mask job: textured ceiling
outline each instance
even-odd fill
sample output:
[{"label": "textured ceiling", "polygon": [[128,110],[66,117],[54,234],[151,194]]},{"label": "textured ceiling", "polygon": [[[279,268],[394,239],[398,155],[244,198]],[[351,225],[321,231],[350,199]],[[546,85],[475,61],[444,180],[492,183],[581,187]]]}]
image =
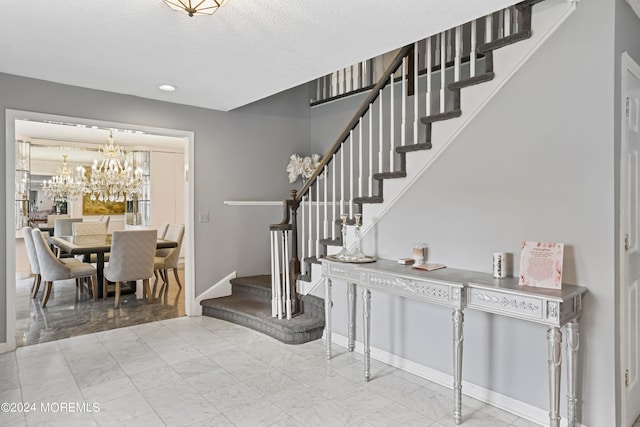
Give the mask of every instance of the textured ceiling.
[{"label": "textured ceiling", "polygon": [[[172,11],[160,0],[3,0],[0,16],[0,72],[107,91],[226,111],[239,107],[314,79],[338,69],[391,50],[512,4],[515,0],[404,0],[400,1],[356,0],[230,0],[215,15],[191,17]],[[157,88],[162,82],[178,85],[178,91],[166,94]]]}]

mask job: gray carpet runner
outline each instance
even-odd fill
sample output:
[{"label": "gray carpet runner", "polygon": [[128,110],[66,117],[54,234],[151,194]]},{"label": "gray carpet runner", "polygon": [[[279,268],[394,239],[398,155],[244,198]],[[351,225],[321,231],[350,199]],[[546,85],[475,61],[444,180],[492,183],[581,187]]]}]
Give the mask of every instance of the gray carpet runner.
[{"label": "gray carpet runner", "polygon": [[310,295],[301,297],[302,313],[295,316],[290,320],[275,318],[271,316],[271,275],[266,275],[232,278],[232,296],[203,300],[201,304],[203,309],[203,315],[224,320],[253,329],[288,344],[300,344],[321,338],[324,330],[324,300]]}]

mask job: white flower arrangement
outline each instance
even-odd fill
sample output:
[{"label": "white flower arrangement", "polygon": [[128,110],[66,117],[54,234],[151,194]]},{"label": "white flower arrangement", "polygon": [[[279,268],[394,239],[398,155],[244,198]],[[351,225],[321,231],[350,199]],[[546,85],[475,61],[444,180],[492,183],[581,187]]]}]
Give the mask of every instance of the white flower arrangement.
[{"label": "white flower arrangement", "polygon": [[296,181],[301,175],[304,180],[310,178],[319,165],[321,158],[319,154],[312,154],[311,156],[307,156],[303,158],[297,154],[290,155],[290,160],[286,170],[289,178],[289,182],[292,183]]}]

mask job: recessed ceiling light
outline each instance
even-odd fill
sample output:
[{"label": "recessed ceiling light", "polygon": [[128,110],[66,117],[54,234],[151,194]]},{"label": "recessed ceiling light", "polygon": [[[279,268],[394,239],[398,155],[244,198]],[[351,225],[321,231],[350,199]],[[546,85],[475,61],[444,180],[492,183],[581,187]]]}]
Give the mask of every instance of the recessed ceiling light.
[{"label": "recessed ceiling light", "polygon": [[177,87],[173,85],[169,84],[163,84],[159,86],[159,88],[160,90],[170,92],[177,90]]}]

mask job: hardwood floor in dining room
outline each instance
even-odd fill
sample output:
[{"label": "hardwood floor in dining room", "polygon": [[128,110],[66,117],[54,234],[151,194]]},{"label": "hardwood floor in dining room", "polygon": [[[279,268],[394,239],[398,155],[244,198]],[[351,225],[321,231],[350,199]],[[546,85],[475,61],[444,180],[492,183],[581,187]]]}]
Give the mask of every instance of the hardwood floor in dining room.
[{"label": "hardwood floor in dining room", "polygon": [[[155,293],[156,299],[150,303],[135,294],[121,295],[120,309],[115,309],[113,295],[105,300],[93,301],[85,285],[83,294],[76,288],[74,280],[59,281],[54,283],[53,289],[46,308],[42,310],[43,284],[35,300],[29,296],[34,277],[17,280],[16,287],[16,346],[20,347],[103,331],[161,320],[185,316],[184,289],[184,269],[180,268],[179,275],[183,288],[179,288],[171,271],[169,273],[169,287],[159,295],[162,282],[159,280]],[[138,295],[141,295],[142,284],[138,281]],[[153,288],[153,278],[151,284]]]}]

